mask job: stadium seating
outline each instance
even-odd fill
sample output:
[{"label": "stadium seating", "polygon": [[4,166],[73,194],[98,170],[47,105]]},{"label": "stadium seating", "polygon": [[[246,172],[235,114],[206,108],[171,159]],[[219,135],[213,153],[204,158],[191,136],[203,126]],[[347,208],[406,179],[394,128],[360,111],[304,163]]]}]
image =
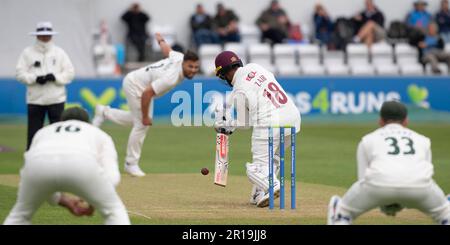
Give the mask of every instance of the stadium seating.
[{"label": "stadium seating", "polygon": [[248,61],[246,49],[245,45],[242,43],[226,43],[224,46],[224,50],[232,51],[233,52],[237,54],[241,59],[244,64],[248,63]]},{"label": "stadium seating", "polygon": [[254,63],[256,63],[264,67],[271,72],[273,73],[277,72],[274,65],[272,65],[272,51],[270,45],[265,43],[259,43],[257,44],[253,44],[248,48],[249,56],[249,62]]},{"label": "stadium seating", "polygon": [[324,50],[323,55],[323,63],[325,67],[325,71],[327,75],[348,75],[349,73],[349,69],[347,65],[345,63],[345,55],[343,51],[332,51]]},{"label": "stadium seating", "polygon": [[[443,63],[440,63],[439,66],[440,71],[441,69],[441,74],[439,75],[444,76],[448,75],[448,68],[447,64]],[[426,64],[425,69],[426,75],[434,75],[431,69],[431,65],[430,64]]]},{"label": "stadium seating", "polygon": [[261,35],[261,33],[259,29],[254,25],[250,25],[240,24],[239,27],[239,29],[241,37],[241,42],[247,46],[260,43]]},{"label": "stadium seating", "polygon": [[393,48],[390,44],[383,42],[373,44],[370,50],[371,54],[371,60],[376,72],[376,74],[381,75],[399,75],[399,70],[398,66],[394,62],[394,53]]},{"label": "stadium seating", "polygon": [[166,25],[152,24],[150,28],[150,32],[152,43],[152,47],[153,51],[159,52],[160,48],[157,42],[156,38],[153,38],[155,34],[156,33],[160,33],[164,38],[167,43],[171,46],[176,43],[177,40],[176,35],[176,31],[174,27],[169,25]]},{"label": "stadium seating", "polygon": [[450,43],[446,43],[444,48],[445,52],[450,53]]},{"label": "stadium seating", "polygon": [[[228,50],[235,52],[242,59],[244,64],[249,63],[256,63],[279,75],[295,76],[298,75],[325,75],[338,76],[342,75],[371,76],[377,75],[382,76],[393,76],[402,75],[407,76],[426,75],[432,75],[431,69],[428,65],[424,68],[422,64],[418,62],[418,50],[406,43],[398,43],[394,46],[388,43],[384,42],[373,44],[370,50],[365,44],[351,44],[347,45],[346,52],[342,51],[330,51],[315,44],[275,44],[272,48],[269,44],[261,43],[246,44],[242,42],[240,43],[226,43],[223,50]],[[222,49],[220,45],[214,44],[202,45],[199,51],[201,62],[201,70],[206,75],[213,75],[215,57]],[[446,64],[441,64],[442,75],[449,75],[449,70]],[[450,50],[450,46],[448,44],[445,48]]]},{"label": "stadium seating", "polygon": [[302,74],[307,75],[321,75],[325,74],[325,68],[321,65],[321,61],[320,48],[318,45],[314,44],[302,44],[297,46],[297,51],[299,55],[299,62],[302,73]]},{"label": "stadium seating", "polygon": [[199,50],[200,62],[201,62],[200,69],[204,75],[206,75],[210,76],[214,75],[215,67],[215,57],[222,51],[222,47],[220,45],[216,44],[205,44],[201,46],[200,46]]},{"label": "stadium seating", "polygon": [[276,44],[273,49],[274,59],[277,72],[277,74],[282,75],[299,75],[300,73],[300,69],[298,65],[297,64],[297,56],[295,46],[290,44]]},{"label": "stadium seating", "polygon": [[351,74],[356,75],[374,75],[375,71],[374,67],[370,64],[369,59],[369,50],[366,44],[348,44],[346,48],[347,58],[347,64],[348,64],[350,68]]},{"label": "stadium seating", "polygon": [[414,75],[422,75],[424,74],[423,70],[423,66],[418,62],[418,52],[416,48],[409,45],[410,44],[404,43],[400,43],[395,45],[395,54],[397,65],[399,66],[400,72],[403,75],[411,76]]}]

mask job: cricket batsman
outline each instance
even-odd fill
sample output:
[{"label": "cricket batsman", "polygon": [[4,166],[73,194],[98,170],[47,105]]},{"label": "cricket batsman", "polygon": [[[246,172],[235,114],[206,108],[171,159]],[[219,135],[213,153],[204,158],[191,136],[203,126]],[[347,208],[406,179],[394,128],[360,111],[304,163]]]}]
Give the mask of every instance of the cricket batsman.
[{"label": "cricket batsman", "polygon": [[133,176],[138,177],[146,176],[139,166],[139,162],[143,143],[150,125],[152,125],[153,109],[153,100],[167,93],[186,78],[191,79],[199,72],[199,58],[195,53],[188,51],[184,54],[179,52],[173,51],[169,45],[158,32],[156,38],[161,48],[161,52],[166,58],[155,63],[131,72],[127,74],[123,81],[123,89],[126,96],[129,111],[110,108],[109,106],[97,105],[93,121],[93,125],[99,127],[106,119],[123,126],[132,126],[128,141],[125,162],[125,172]]},{"label": "cricket batsman", "polygon": [[[301,117],[299,112],[293,101],[285,92],[272,73],[257,64],[251,63],[244,66],[240,58],[234,53],[230,51],[223,51],[215,58],[216,75],[233,88],[224,108],[221,112],[219,107],[214,126],[217,132],[223,132],[230,135],[237,127],[242,128],[253,127],[251,148],[252,154],[252,162],[246,164],[246,172],[249,179],[253,185],[250,199],[250,203],[262,207],[267,207],[269,204],[269,175],[268,127],[289,126],[295,127],[297,134],[300,130]],[[274,163],[278,173],[280,160],[279,149],[280,144],[279,139],[279,130],[273,130]],[[274,178],[274,196],[279,198],[280,184],[276,175]],[[290,138],[291,130],[286,130],[286,148],[291,145]],[[232,108],[236,109],[236,117],[232,116]]]}]

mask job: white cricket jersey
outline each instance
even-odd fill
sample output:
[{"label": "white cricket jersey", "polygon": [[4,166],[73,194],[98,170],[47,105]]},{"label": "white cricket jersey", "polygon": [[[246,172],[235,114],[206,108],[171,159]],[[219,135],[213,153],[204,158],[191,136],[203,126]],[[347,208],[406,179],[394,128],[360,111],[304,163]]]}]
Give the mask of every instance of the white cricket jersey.
[{"label": "white cricket jersey", "polygon": [[117,153],[113,141],[110,136],[98,128],[84,122],[76,120],[67,120],[49,125],[39,130],[33,138],[30,148],[25,154],[25,159],[32,159],[39,156],[46,155],[50,156],[67,155],[80,155],[84,157],[93,157],[105,171],[113,184],[116,185],[120,182],[120,173],[118,167]]},{"label": "white cricket jersey", "polygon": [[[245,106],[250,118],[249,123],[254,127],[254,136],[259,137],[255,132],[262,130],[267,131],[264,127],[271,126],[296,126],[296,132],[300,132],[300,126],[301,118],[300,113],[292,100],[277,81],[272,73],[257,64],[251,63],[238,69],[235,74],[232,81],[233,89],[231,99],[236,101],[227,103],[229,104],[233,102],[238,112],[238,122],[241,113],[242,114],[244,104],[241,98],[245,98]],[[286,135],[290,134],[290,130],[286,130]]]},{"label": "white cricket jersey", "polygon": [[392,123],[386,125],[363,137],[359,144],[357,152],[358,170],[358,178],[378,186],[399,187],[420,187],[427,186],[432,183],[433,167],[431,159],[431,144],[430,139],[396,123]]},{"label": "white cricket jersey", "polygon": [[158,97],[163,95],[169,91],[181,82],[184,78],[182,68],[182,64],[184,56],[181,52],[171,51],[168,57],[157,62],[129,73],[127,76],[131,81],[131,87],[136,97],[140,97],[146,88],[147,88],[151,85],[155,93]]}]

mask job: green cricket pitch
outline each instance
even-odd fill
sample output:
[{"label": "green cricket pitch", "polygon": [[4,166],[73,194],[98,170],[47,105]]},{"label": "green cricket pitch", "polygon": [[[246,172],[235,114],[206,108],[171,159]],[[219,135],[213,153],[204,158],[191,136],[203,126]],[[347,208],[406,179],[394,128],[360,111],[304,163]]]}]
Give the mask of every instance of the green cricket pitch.
[{"label": "green cricket pitch", "polygon": [[[325,224],[329,198],[334,194],[342,195],[356,179],[356,167],[355,154],[356,146],[362,136],[376,128],[375,124],[334,125],[326,124],[306,124],[297,138],[297,209],[290,210],[290,179],[286,179],[286,210],[279,210],[279,198],[275,202],[275,209],[259,208],[249,203],[251,185],[245,174],[245,163],[251,161],[250,144],[251,131],[238,131],[230,137],[230,174],[226,188],[213,185],[215,133],[211,128],[201,127],[190,127],[178,128],[167,126],[153,126],[149,132],[143,150],[141,165],[147,176],[139,179],[123,174],[118,191],[128,210],[133,224],[248,224],[263,225],[267,224],[316,225]],[[14,204],[19,180],[18,173],[22,163],[26,128],[22,125],[0,125],[0,144],[15,149],[15,152],[0,152],[0,220],[3,221]],[[411,128],[432,138],[433,161],[435,166],[435,180],[447,194],[450,190],[450,155],[447,138],[450,133],[450,124],[416,124]],[[79,218],[71,216],[65,209],[44,204],[33,218],[33,224],[102,224],[102,219],[97,212],[91,217]],[[432,219],[416,210],[403,210],[395,218],[386,216],[376,209],[363,215],[356,220],[354,224],[433,224]],[[107,125],[104,129],[112,136],[116,144],[122,169],[129,128]],[[199,172],[202,167],[208,167],[211,174],[204,176]],[[288,167],[289,159],[285,159]]]}]

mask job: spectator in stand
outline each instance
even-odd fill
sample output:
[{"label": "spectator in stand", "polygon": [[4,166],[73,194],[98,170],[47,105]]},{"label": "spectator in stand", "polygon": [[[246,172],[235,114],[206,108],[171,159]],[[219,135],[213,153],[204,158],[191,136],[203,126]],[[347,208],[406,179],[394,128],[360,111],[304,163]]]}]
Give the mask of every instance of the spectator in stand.
[{"label": "spectator in stand", "polygon": [[214,22],[215,30],[218,34],[221,42],[223,43],[230,42],[240,42],[240,36],[238,27],[238,23],[239,19],[235,13],[232,10],[226,9],[222,3],[218,3],[217,6],[217,13],[214,18]]},{"label": "spectator in stand", "polygon": [[315,38],[320,41],[321,46],[322,45],[326,45],[329,49],[332,44],[332,36],[333,30],[334,28],[332,19],[330,17],[325,9],[321,4],[317,4],[315,7],[315,12],[313,17],[315,28]]},{"label": "spectator in stand", "polygon": [[446,43],[450,43],[450,17],[449,4],[448,0],[442,0],[441,3],[441,8],[438,13],[437,13],[435,18],[437,23],[439,27],[439,33],[440,35]]},{"label": "spectator in stand", "polygon": [[263,42],[268,40],[272,44],[278,43],[282,43],[287,37],[288,39],[290,23],[287,15],[285,11],[281,8],[279,3],[277,0],[273,0],[270,5],[268,9],[262,12],[262,13],[257,20],[256,23],[259,27],[262,33],[262,38],[261,38]]},{"label": "spectator in stand", "polygon": [[373,43],[381,41],[385,39],[386,33],[384,29],[384,25],[385,19],[383,13],[374,5],[373,0],[365,0],[366,9],[352,18],[356,24],[356,31],[357,35],[354,37],[353,41],[357,43],[364,42],[369,48]]},{"label": "spectator in stand", "polygon": [[422,0],[419,0],[414,2],[414,10],[409,13],[407,17],[406,22],[409,26],[419,28],[423,33],[427,33],[427,28],[432,20],[432,17],[430,13],[426,11],[427,2]]},{"label": "spectator in stand", "polygon": [[191,16],[190,23],[194,39],[195,44],[198,49],[202,44],[211,43],[215,44],[220,43],[219,37],[213,30],[213,21],[211,17],[205,11],[202,4],[197,4],[196,8],[196,12]]},{"label": "spectator in stand", "polygon": [[431,21],[428,27],[428,32],[424,39],[418,43],[420,59],[424,64],[430,63],[432,72],[435,74],[440,74],[443,72],[439,68],[439,62],[445,62],[450,70],[450,54],[443,51],[444,45],[443,39],[439,35],[437,28],[437,24]]},{"label": "spectator in stand", "polygon": [[146,43],[149,36],[147,32],[146,25],[150,18],[147,14],[142,11],[138,3],[134,3],[122,16],[121,19],[126,23],[128,27],[127,40],[137,49],[138,53],[138,61],[141,62],[145,60],[146,47]]}]

